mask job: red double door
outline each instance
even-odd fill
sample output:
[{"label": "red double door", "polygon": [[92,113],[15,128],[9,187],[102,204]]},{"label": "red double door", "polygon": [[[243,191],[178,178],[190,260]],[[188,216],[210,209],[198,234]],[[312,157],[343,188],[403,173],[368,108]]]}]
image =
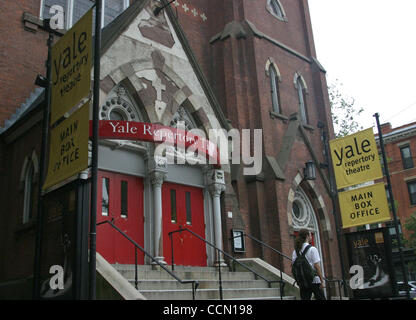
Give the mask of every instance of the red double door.
[{"label": "red double door", "polygon": [[[165,260],[169,265],[171,264],[172,248],[169,232],[177,230],[181,227],[186,228],[203,238],[205,238],[204,210],[202,189],[194,187],[164,182],[162,186],[163,227],[163,249]],[[174,265],[197,266],[207,266],[206,244],[201,240],[188,231],[183,231],[172,234],[174,261]]]},{"label": "red double door", "polygon": [[[142,247],[144,242],[143,205],[143,179],[138,177],[123,175],[99,170],[98,177],[97,197],[98,201],[97,210],[97,222],[108,220],[112,220],[114,224],[133,240]],[[110,263],[131,264],[135,264],[135,246],[121,234],[108,224],[105,224],[97,226],[97,251]],[[144,264],[144,255],[138,248],[138,264]]]},{"label": "red double door", "polygon": [[[144,233],[143,178],[104,171],[99,171],[98,177],[97,200],[97,222],[112,220],[115,225],[142,247],[144,247]],[[162,186],[162,217],[163,249],[165,261],[171,265],[172,247],[168,233],[177,229],[181,226],[191,230],[203,238],[205,238],[204,210],[202,189],[194,187],[164,182]],[[135,260],[135,246],[108,224],[97,225],[97,250],[109,263],[134,264]],[[188,232],[182,232],[173,234],[174,257],[176,265],[207,266],[206,246],[204,242]],[[144,264],[144,255],[141,251],[137,250],[139,264]]]}]

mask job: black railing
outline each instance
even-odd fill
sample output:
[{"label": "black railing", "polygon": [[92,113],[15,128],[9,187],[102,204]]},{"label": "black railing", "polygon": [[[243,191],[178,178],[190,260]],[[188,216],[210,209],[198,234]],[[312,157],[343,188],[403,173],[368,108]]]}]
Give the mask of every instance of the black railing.
[{"label": "black railing", "polygon": [[107,223],[134,245],[135,249],[135,288],[138,289],[138,276],[137,265],[138,267],[137,258],[137,249],[141,250],[144,254],[148,256],[152,261],[158,265],[164,270],[169,273],[172,277],[182,284],[192,283],[192,297],[195,301],[195,294],[200,282],[196,280],[183,280],[181,279],[162,264],[158,261],[150,254],[143,248],[132,239],[120,229],[110,220],[107,220],[97,223],[97,226]]},{"label": "black railing", "polygon": [[[339,300],[342,300],[342,294],[341,287],[346,285],[345,284],[344,281],[340,279],[331,279],[325,278],[325,282],[326,280],[327,284],[336,283],[338,284],[339,296]],[[331,293],[330,287],[328,291],[329,293],[329,297],[327,298],[331,299],[332,296]],[[335,289],[334,291],[336,291]]]},{"label": "black railing", "polygon": [[[230,239],[230,240],[238,237],[244,236],[249,238],[253,240],[259,244],[268,248],[282,257],[288,259],[291,263],[293,259],[283,253],[267,244],[260,240],[244,232],[231,238]],[[324,276],[324,280],[329,284],[334,283],[338,283],[339,295],[340,300],[342,299],[341,286],[345,286],[345,284],[343,280],[339,279],[329,279],[325,277]],[[281,264],[280,267],[280,281],[282,281],[284,286],[283,278],[282,267],[282,265]],[[331,298],[330,289],[330,287],[328,291],[329,293],[329,298]],[[296,280],[293,284],[293,286],[296,282]]]},{"label": "black railing", "polygon": [[179,232],[183,232],[185,231],[190,233],[199,239],[215,249],[217,253],[218,268],[219,276],[219,288],[220,300],[223,300],[223,294],[222,281],[221,272],[220,257],[220,253],[221,253],[228,258],[254,274],[268,283],[268,287],[271,288],[272,283],[279,282],[280,294],[280,298],[283,299],[283,295],[284,283],[282,280],[270,280],[264,277],[249,267],[240,262],[236,259],[227,253],[217,247],[213,244],[187,228],[183,228],[180,225],[180,229],[172,231],[168,233],[170,238],[171,243],[172,255],[171,260],[172,266],[172,270],[174,270],[174,258],[173,239],[172,234]]}]

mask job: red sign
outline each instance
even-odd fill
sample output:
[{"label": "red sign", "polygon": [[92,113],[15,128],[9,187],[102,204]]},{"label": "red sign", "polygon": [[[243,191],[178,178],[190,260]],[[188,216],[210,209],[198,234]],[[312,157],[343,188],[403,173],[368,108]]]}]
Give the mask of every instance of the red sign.
[{"label": "red sign", "polygon": [[[219,151],[215,144],[211,142],[207,139],[183,130],[157,124],[129,121],[107,120],[99,120],[99,139],[106,139],[131,140],[159,143],[165,142],[171,145],[178,146],[184,146],[186,149],[192,146],[194,151],[205,153],[206,158],[219,167],[220,159]],[[90,138],[92,135],[92,121],[90,121]]]}]

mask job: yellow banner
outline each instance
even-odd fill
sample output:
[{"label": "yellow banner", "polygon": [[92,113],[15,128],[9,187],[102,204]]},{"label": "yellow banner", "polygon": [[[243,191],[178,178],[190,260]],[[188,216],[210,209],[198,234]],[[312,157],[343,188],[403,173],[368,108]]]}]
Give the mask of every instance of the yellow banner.
[{"label": "yellow banner", "polygon": [[51,104],[51,123],[54,123],[73,107],[89,94],[90,90],[91,76],[91,62],[92,58],[91,54],[92,32],[92,8],[52,47],[52,81]]},{"label": "yellow banner", "polygon": [[367,181],[379,179],[383,177],[382,171],[379,158],[378,151],[372,128],[370,128],[342,138],[329,141],[331,155],[336,181],[337,189],[341,189],[350,186],[359,184]]},{"label": "yellow banner", "polygon": [[342,222],[343,228],[347,228],[361,225],[377,223],[384,221],[390,220],[390,212],[387,200],[384,183],[378,183],[373,185],[339,193],[339,205],[340,203]]},{"label": "yellow banner", "polygon": [[51,130],[48,172],[46,180],[42,189],[47,189],[58,183],[63,181],[88,168],[88,150],[89,128],[89,102],[85,104],[70,117],[62,122],[55,128]]}]

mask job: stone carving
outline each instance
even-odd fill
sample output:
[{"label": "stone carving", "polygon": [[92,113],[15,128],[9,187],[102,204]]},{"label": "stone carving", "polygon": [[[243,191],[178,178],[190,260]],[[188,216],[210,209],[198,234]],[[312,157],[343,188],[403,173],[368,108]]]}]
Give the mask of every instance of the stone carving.
[{"label": "stone carving", "polygon": [[153,13],[150,8],[145,9],[149,14],[149,18],[141,20],[138,26],[139,30],[143,37],[153,41],[161,44],[171,49],[175,43],[174,39],[170,31],[169,26],[166,19],[164,14],[162,13],[155,17]]}]

